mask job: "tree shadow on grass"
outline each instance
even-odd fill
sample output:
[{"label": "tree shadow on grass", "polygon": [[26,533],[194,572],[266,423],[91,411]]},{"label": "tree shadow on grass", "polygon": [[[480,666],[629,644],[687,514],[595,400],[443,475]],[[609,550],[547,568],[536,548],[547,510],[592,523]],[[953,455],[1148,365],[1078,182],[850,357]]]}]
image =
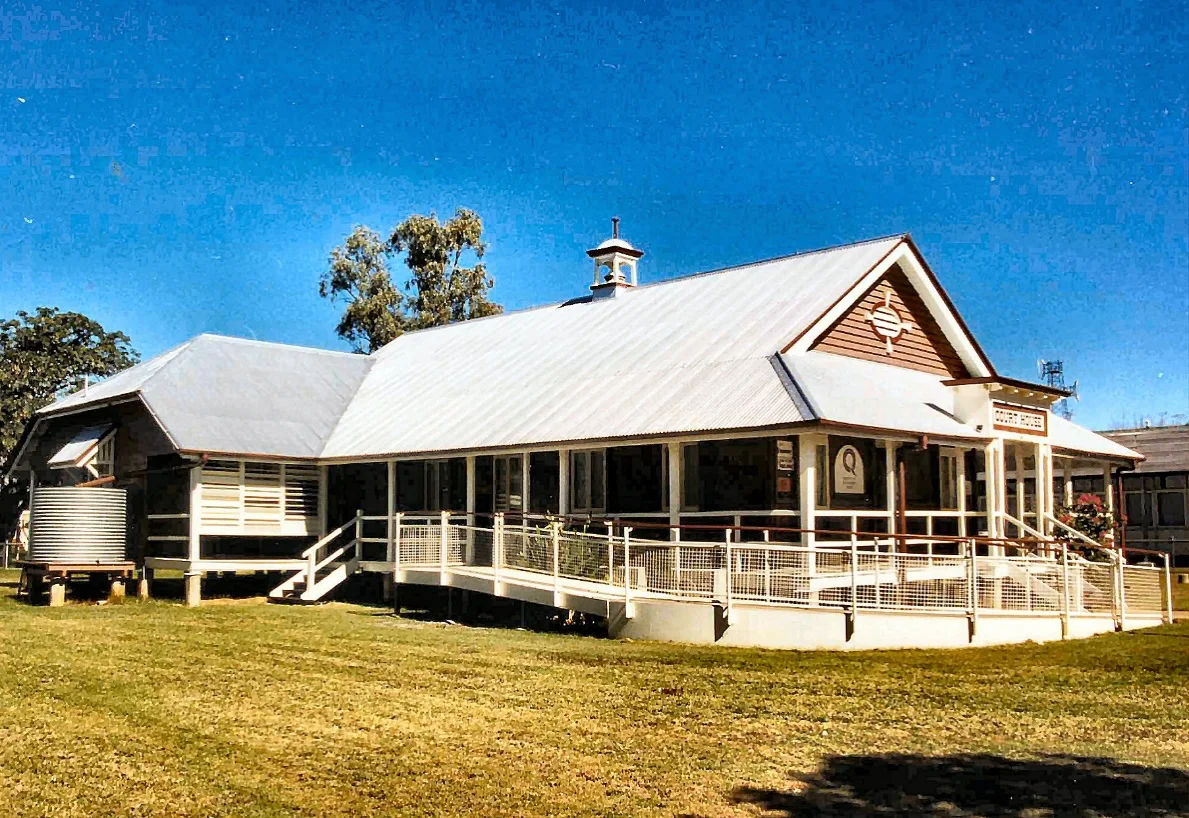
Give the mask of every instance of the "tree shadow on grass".
[{"label": "tree shadow on grass", "polygon": [[743,787],[732,793],[736,803],[749,803],[788,818],[821,818],[825,816],[856,816],[860,818],[906,818],[910,816],[984,816],[988,818],[1096,818],[1103,816],[1146,818],[1189,815],[1189,773],[1179,769],[1150,767],[1102,758],[1051,755],[1031,760],[1017,760],[989,754],[959,754],[944,756],[888,754],[828,757],[815,774],[795,776],[787,791]]}]

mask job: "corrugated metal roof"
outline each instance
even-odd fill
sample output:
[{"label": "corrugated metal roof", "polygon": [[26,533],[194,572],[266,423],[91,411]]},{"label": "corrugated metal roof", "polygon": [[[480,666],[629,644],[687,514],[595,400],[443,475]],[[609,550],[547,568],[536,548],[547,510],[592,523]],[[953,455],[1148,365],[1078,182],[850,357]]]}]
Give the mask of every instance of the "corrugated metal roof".
[{"label": "corrugated metal roof", "polygon": [[819,351],[796,355],[787,353],[782,358],[818,419],[850,425],[948,437],[984,439],[988,437],[954,417],[954,390],[942,384],[945,378],[932,374]]},{"label": "corrugated metal roof", "polygon": [[1126,447],[1117,442],[1076,424],[1053,413],[1049,418],[1049,442],[1053,447],[1081,453],[1097,454],[1113,458],[1134,459],[1143,458],[1142,454]]},{"label": "corrugated metal roof", "polygon": [[194,338],[151,359],[116,374],[83,390],[79,390],[64,397],[39,411],[43,414],[52,414],[72,409],[136,395],[143,384],[192,345],[199,338]]},{"label": "corrugated metal roof", "polygon": [[[948,437],[984,438],[951,416],[954,392],[935,375],[819,352],[780,356],[776,353],[822,315],[905,238],[895,236],[622,290],[614,298],[591,298],[408,333],[370,357],[205,335],[41,411],[50,414],[124,397],[142,398],[181,450],[287,457],[341,459],[429,452],[445,452],[781,426],[821,419],[852,425]],[[1082,452],[1131,457],[1130,449],[1054,417],[1051,443]]]},{"label": "corrugated metal roof", "polygon": [[1138,429],[1104,431],[1098,433],[1144,455],[1146,459],[1138,467],[1136,471],[1142,473],[1189,472],[1189,424],[1172,426],[1162,426]]},{"label": "corrugated metal roof", "polygon": [[181,346],[90,388],[85,396],[77,392],[41,411],[45,415],[112,399],[134,396],[141,398],[181,450],[238,453],[304,458],[316,458],[373,361],[366,356],[202,334]]},{"label": "corrugated metal roof", "polygon": [[587,299],[405,334],[374,355],[377,361],[322,452],[329,458],[408,452],[441,451],[788,424],[810,419],[798,411],[771,356],[826,310],[903,239],[898,236],[644,286],[604,299]]}]

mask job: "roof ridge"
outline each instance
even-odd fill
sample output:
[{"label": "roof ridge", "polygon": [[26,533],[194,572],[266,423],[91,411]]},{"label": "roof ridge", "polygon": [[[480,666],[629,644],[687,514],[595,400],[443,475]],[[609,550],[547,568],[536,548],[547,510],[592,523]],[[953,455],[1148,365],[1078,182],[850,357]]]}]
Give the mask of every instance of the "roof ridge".
[{"label": "roof ridge", "polygon": [[855,242],[839,244],[811,250],[801,251],[739,264],[699,272],[656,281],[640,285],[635,289],[644,289],[714,275],[730,272],[811,255],[832,252],[895,239],[903,240],[908,234],[904,233],[895,233],[879,237]]},{"label": "roof ridge", "polygon": [[[908,232],[900,232],[854,242],[845,243],[791,253],[759,260],[682,275],[638,285],[634,290],[638,291],[749,268],[805,256],[837,251],[895,239],[902,240],[908,236]],[[476,322],[501,318],[580,303],[588,303],[592,301],[590,295],[583,295],[563,300],[530,306],[486,316],[406,331],[371,355],[378,355],[404,337]]]},{"label": "roof ridge", "polygon": [[206,338],[222,342],[240,343],[242,344],[284,348],[313,353],[352,358],[369,358],[370,356],[358,353],[339,350],[332,350],[319,347],[281,342],[268,341],[252,338],[246,338],[210,332],[203,332],[190,339],[187,343],[191,343],[202,338]]}]

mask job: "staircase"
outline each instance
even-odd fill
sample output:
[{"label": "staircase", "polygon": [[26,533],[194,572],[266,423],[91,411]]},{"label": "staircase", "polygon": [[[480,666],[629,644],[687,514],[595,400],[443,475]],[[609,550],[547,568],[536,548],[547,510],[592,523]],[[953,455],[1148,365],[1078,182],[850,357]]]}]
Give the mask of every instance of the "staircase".
[{"label": "staircase", "polygon": [[[360,570],[362,516],[358,515],[354,519],[336,529],[302,552],[301,557],[307,564],[275,588],[269,594],[269,602],[293,604],[318,604],[331,591]],[[335,543],[341,540],[349,529],[353,529],[352,536],[345,544],[335,547]]]}]

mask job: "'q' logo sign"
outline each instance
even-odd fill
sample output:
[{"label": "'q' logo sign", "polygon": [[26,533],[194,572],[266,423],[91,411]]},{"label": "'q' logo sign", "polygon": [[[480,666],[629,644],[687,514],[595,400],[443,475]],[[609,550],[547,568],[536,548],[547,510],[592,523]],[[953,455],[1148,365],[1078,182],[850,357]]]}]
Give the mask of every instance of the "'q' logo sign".
[{"label": "'q' logo sign", "polygon": [[846,447],[842,453],[842,463],[844,471],[852,476],[857,478],[857,451],[852,447]]},{"label": "'q' logo sign", "polygon": [[900,314],[890,301],[891,291],[889,287],[884,294],[884,301],[872,310],[865,313],[865,320],[870,322],[877,337],[882,338],[886,344],[886,354],[890,356],[893,352],[893,342],[897,340],[904,334],[913,329],[912,323],[903,319]]}]

